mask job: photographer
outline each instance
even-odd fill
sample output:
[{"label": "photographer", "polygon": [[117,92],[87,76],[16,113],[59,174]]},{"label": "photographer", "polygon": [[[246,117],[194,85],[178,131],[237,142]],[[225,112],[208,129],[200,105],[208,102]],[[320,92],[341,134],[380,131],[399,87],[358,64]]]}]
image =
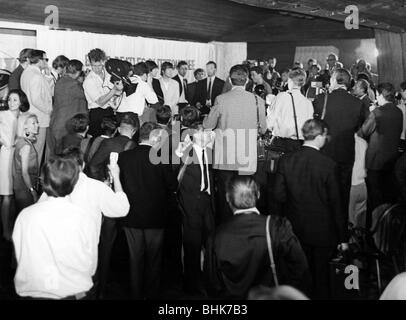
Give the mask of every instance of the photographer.
[{"label": "photographer", "polygon": [[114,114],[113,110],[116,106],[117,97],[121,95],[123,85],[121,81],[116,81],[114,84],[110,82],[110,75],[106,73],[105,67],[106,55],[101,49],[92,49],[88,55],[89,61],[92,69],[86,78],[83,84],[86,98],[88,102],[89,114],[90,121],[89,128],[89,134],[95,137],[101,135],[101,122],[104,117],[112,116]]}]

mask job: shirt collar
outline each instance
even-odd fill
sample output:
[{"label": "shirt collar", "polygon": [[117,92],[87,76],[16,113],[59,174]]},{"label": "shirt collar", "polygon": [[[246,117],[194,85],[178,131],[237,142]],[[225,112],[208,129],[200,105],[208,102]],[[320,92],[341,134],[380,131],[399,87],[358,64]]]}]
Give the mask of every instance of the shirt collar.
[{"label": "shirt collar", "polygon": [[366,94],[362,95],[359,99],[361,100],[368,95]]},{"label": "shirt collar", "polygon": [[243,209],[242,209],[234,211],[234,215],[241,214],[247,214],[254,213],[260,215],[260,214],[259,210],[255,207],[251,207],[253,208]]},{"label": "shirt collar", "polygon": [[306,144],[306,142],[302,145],[305,147],[309,147],[314,149],[318,151],[319,151],[321,150],[317,147],[309,144]]},{"label": "shirt collar", "polygon": [[139,146],[144,145],[144,146],[148,146],[152,147],[152,145],[150,143],[146,142],[143,142],[139,143]]}]

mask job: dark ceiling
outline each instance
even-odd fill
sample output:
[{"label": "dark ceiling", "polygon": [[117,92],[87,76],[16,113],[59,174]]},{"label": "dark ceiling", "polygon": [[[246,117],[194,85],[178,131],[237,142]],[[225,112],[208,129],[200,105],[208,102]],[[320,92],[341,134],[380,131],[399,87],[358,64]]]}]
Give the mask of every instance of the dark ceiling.
[{"label": "dark ceiling", "polygon": [[[313,37],[311,39],[350,38],[366,38],[373,37],[373,27],[399,32],[405,27],[406,9],[403,5],[403,1],[390,0],[372,1],[361,0],[357,1],[315,0],[296,1],[286,0],[282,1],[260,0],[130,0],[123,2],[108,0],[0,0],[0,19],[10,21],[43,24],[47,15],[44,11],[49,4],[56,5],[59,10],[59,27],[69,29],[95,32],[145,36],[170,39],[178,39],[207,42],[212,41],[280,41],[293,38]],[[347,4],[359,4],[362,27],[358,30],[346,30],[342,24],[346,16],[341,14]]]}]

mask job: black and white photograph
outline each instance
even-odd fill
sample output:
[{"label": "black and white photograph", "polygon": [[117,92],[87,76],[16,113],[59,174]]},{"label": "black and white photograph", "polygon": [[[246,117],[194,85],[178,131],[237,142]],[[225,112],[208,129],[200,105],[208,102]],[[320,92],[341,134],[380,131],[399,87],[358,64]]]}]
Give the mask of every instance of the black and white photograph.
[{"label": "black and white photograph", "polygon": [[0,305],[5,302],[81,300],[131,302],[153,319],[222,318],[237,319],[262,318],[264,313],[253,314],[279,300],[305,300],[352,304],[406,299],[406,0],[129,0],[0,0]]}]

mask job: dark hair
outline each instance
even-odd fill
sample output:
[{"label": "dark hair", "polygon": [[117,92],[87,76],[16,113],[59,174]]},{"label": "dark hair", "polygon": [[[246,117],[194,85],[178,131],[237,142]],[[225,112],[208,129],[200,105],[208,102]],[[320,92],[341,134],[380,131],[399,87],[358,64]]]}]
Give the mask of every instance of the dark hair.
[{"label": "dark hair", "polygon": [[149,73],[149,69],[146,63],[144,62],[140,62],[136,64],[133,67],[134,74],[138,76],[143,76],[141,75],[147,74]]},{"label": "dark hair", "polygon": [[171,108],[169,106],[165,105],[161,105],[157,108],[156,113],[156,118],[158,123],[160,124],[164,124],[164,125],[168,124],[172,114],[171,112]]},{"label": "dark hair", "polygon": [[23,62],[29,61],[29,59],[31,55],[31,53],[33,49],[29,48],[26,48],[24,49],[20,52],[19,57],[18,59],[20,63],[25,63]]},{"label": "dark hair", "polygon": [[64,197],[72,193],[74,187],[78,180],[80,169],[78,165],[74,160],[61,158],[58,158],[47,161],[43,168],[42,183],[44,192],[49,196],[56,197]]},{"label": "dark hair", "polygon": [[114,134],[116,130],[118,125],[116,121],[111,117],[105,117],[102,119],[101,126],[101,130],[103,135],[107,135],[110,136]]},{"label": "dark hair", "polygon": [[9,91],[7,99],[8,101],[8,97],[12,94],[16,94],[18,95],[20,100],[20,104],[19,108],[20,112],[26,112],[28,111],[30,107],[28,99],[26,95],[22,90],[18,89],[14,89]]},{"label": "dark hair", "polygon": [[69,121],[69,126],[74,133],[82,133],[86,131],[87,127],[89,124],[89,119],[87,114],[81,113],[73,116]]},{"label": "dark hair", "polygon": [[341,68],[335,70],[333,74],[335,74],[336,82],[341,85],[345,85],[348,89],[350,87],[351,83],[351,75],[349,71],[345,69]]},{"label": "dark hair", "polygon": [[52,66],[54,69],[63,68],[63,69],[67,67],[69,62],[69,60],[66,56],[62,55],[58,55],[54,60],[53,59]]},{"label": "dark hair", "polygon": [[195,78],[197,77],[198,73],[204,72],[205,71],[201,68],[196,69],[193,73]]},{"label": "dark hair", "polygon": [[66,148],[58,155],[62,158],[72,160],[76,162],[81,169],[84,163],[84,155],[80,148],[72,146],[70,146]]},{"label": "dark hair", "polygon": [[66,69],[66,73],[70,74],[74,74],[77,72],[81,72],[83,68],[83,64],[81,61],[74,59],[72,60],[70,60],[68,64]]},{"label": "dark hair", "polygon": [[226,192],[228,195],[228,199],[233,207],[237,209],[247,209],[255,207],[257,201],[259,197],[259,187],[255,180],[252,176],[242,175],[236,175],[231,178],[228,182],[226,186]]},{"label": "dark hair", "polygon": [[148,68],[148,73],[153,72],[151,71],[155,69],[159,67],[158,66],[155,62],[151,60],[148,60],[145,62]]},{"label": "dark hair", "polygon": [[211,64],[214,65],[214,66],[217,70],[217,66],[216,62],[212,61],[208,61],[210,62],[207,62],[206,66]]},{"label": "dark hair", "polygon": [[243,65],[239,64],[240,65],[234,65],[230,70],[230,78],[231,82],[233,85],[242,86],[246,83],[248,76],[247,68]]},{"label": "dark hair", "polygon": [[199,119],[200,113],[199,115],[199,111],[196,107],[190,106],[186,106],[188,107],[183,108],[180,113],[181,117],[181,122],[183,126],[188,127],[190,126]]},{"label": "dark hair", "polygon": [[396,93],[393,84],[389,83],[390,82],[384,82],[386,83],[382,83],[378,84],[377,90],[379,94],[381,94],[387,101],[395,103],[396,99],[395,95]]},{"label": "dark hair", "polygon": [[328,128],[326,123],[322,120],[318,119],[308,119],[304,124],[302,128],[302,131],[304,138],[305,141],[309,141],[313,140],[318,136],[323,134],[327,132]]},{"label": "dark hair", "polygon": [[406,90],[406,81],[405,81],[401,83],[400,86],[401,90],[404,90],[402,91]]},{"label": "dark hair", "polygon": [[292,69],[288,68],[283,69],[281,72],[281,76],[284,72],[285,73],[289,74],[290,73]]},{"label": "dark hair", "polygon": [[184,65],[188,66],[188,63],[187,62],[182,60],[183,61],[179,61],[177,65],[177,67],[178,69]]},{"label": "dark hair", "polygon": [[140,142],[149,140],[151,134],[154,130],[161,129],[159,125],[155,123],[151,122],[146,122],[140,127],[139,138]]},{"label": "dark hair", "polygon": [[174,68],[172,63],[168,62],[164,62],[163,64],[162,62],[161,69],[161,74],[165,74],[164,73],[168,68],[172,69]]},{"label": "dark hair", "polygon": [[139,119],[137,114],[130,112],[125,112],[120,121],[119,126],[123,125],[128,125],[132,127],[138,131],[140,127],[140,124]]},{"label": "dark hair", "polygon": [[359,79],[358,78],[357,83],[360,83],[361,85],[362,90],[363,88],[364,93],[367,93],[368,91],[369,86],[369,82],[367,80],[363,79]]},{"label": "dark hair", "polygon": [[45,51],[33,49],[29,57],[30,64],[36,64],[41,60],[43,59],[44,54],[46,54]]},{"label": "dark hair", "polygon": [[370,77],[368,76],[369,75],[363,72],[361,72],[357,74],[357,80],[363,79],[367,81],[369,84],[370,80]]},{"label": "dark hair", "polygon": [[250,72],[255,72],[259,75],[262,75],[263,77],[264,73],[264,69],[260,66],[255,66],[251,68],[250,67]]},{"label": "dark hair", "polygon": [[96,49],[92,49],[88,54],[89,62],[95,62],[104,61],[107,59],[106,55],[104,51],[98,48],[94,48]]}]

